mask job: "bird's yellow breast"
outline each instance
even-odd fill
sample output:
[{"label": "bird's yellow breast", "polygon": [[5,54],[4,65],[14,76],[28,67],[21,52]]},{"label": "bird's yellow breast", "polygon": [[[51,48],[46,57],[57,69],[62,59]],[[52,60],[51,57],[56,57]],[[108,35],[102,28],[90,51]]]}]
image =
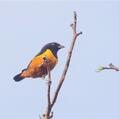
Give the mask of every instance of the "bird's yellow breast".
[{"label": "bird's yellow breast", "polygon": [[47,66],[45,65],[46,63],[44,59],[44,57],[48,59],[49,63],[50,70],[52,70],[55,66],[56,65],[58,60],[53,54],[51,50],[47,49],[46,51],[41,54],[40,54],[33,58],[27,69],[27,70],[22,73],[22,76],[27,77],[42,77],[47,75]]},{"label": "bird's yellow breast", "polygon": [[54,67],[57,63],[57,59],[58,60],[53,54],[51,50],[47,49],[45,52],[35,57],[32,61],[32,63],[36,66],[40,65],[40,64],[44,63],[44,57],[46,57],[49,61],[50,65],[53,65],[50,67]]}]

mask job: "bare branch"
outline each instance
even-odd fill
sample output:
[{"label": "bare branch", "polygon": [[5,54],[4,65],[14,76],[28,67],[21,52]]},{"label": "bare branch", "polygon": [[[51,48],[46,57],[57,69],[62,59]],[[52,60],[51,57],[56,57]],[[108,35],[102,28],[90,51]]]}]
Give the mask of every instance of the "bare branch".
[{"label": "bare branch", "polygon": [[65,79],[66,74],[69,66],[72,54],[73,49],[75,44],[76,39],[81,33],[82,35],[82,32],[78,33],[76,31],[77,17],[77,15],[75,11],[74,13],[74,23],[71,24],[71,25],[73,32],[73,37],[72,41],[68,54],[65,66],[64,65],[64,69],[61,77],[59,81],[59,83],[54,96],[51,105],[52,103],[52,107],[55,103],[57,98],[61,87]]}]

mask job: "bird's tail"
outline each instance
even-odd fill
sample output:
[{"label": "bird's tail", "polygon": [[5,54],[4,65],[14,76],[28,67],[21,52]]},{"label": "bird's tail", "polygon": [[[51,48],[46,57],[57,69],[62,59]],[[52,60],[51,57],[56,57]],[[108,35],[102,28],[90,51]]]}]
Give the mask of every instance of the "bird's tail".
[{"label": "bird's tail", "polygon": [[23,80],[24,78],[25,77],[21,76],[22,73],[18,74],[13,78],[16,82]]}]

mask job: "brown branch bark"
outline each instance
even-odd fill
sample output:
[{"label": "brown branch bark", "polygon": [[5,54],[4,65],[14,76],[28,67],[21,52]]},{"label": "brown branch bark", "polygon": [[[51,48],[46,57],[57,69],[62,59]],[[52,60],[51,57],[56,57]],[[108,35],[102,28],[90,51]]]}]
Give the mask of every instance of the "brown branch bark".
[{"label": "brown branch bark", "polygon": [[65,66],[64,65],[64,69],[60,79],[54,95],[52,100],[51,101],[50,95],[51,81],[51,77],[50,72],[49,70],[48,76],[49,80],[48,78],[48,105],[46,113],[44,114],[42,119],[51,119],[53,116],[53,112],[51,112],[54,105],[58,97],[59,92],[65,79],[66,74],[68,70],[70,62],[72,56],[72,52],[76,41],[77,37],[83,33],[81,32],[77,33],[76,29],[77,25],[77,15],[75,11],[74,13],[74,21],[71,25],[72,31],[73,29],[73,37],[71,45],[69,49],[69,50]]}]

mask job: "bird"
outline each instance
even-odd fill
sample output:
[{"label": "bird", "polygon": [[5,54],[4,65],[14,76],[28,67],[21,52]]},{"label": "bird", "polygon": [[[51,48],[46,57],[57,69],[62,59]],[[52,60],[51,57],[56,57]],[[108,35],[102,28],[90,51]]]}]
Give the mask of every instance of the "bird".
[{"label": "bird", "polygon": [[52,43],[48,43],[44,46],[43,47],[39,53],[34,57],[28,65],[27,68],[23,69],[20,73],[13,77],[14,81],[18,82],[26,78],[43,78],[43,79],[47,76],[48,72],[48,66],[50,71],[56,66],[56,65],[58,61],[58,57],[57,54],[60,49],[64,48],[64,46],[56,42],[50,42]]}]

